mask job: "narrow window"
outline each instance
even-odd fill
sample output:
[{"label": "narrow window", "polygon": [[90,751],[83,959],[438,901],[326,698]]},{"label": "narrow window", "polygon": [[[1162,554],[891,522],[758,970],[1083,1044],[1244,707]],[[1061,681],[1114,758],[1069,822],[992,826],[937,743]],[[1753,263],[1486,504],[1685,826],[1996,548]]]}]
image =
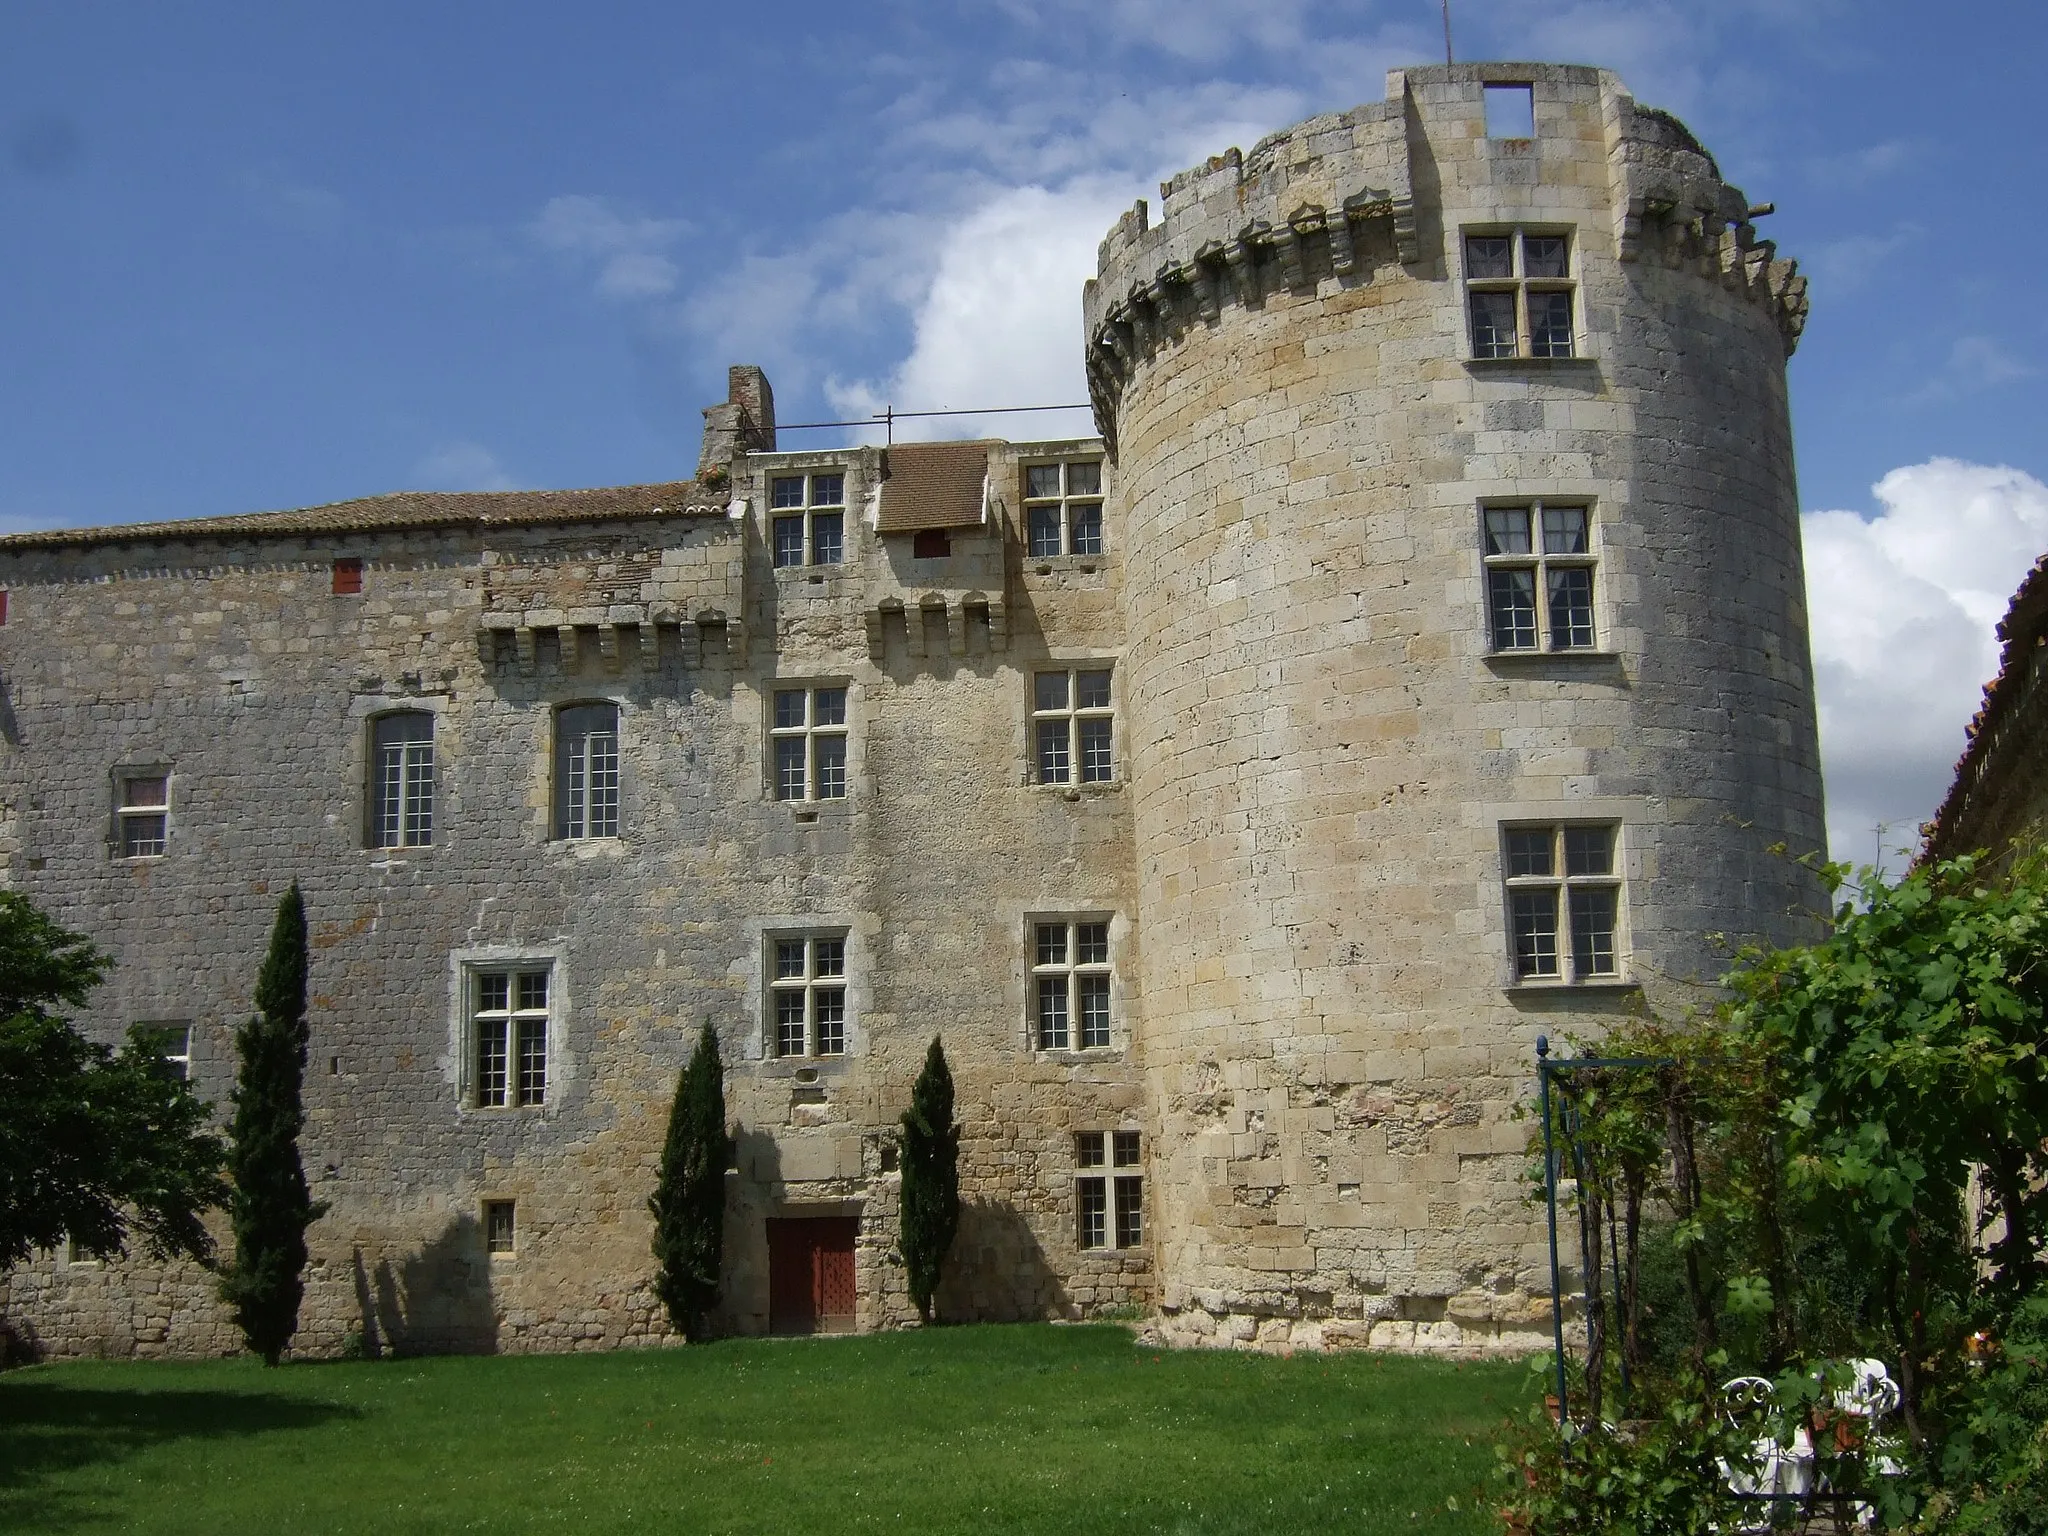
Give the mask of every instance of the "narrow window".
[{"label": "narrow window", "polygon": [[1504,828],[1503,860],[1514,971],[1521,980],[1595,980],[1620,976],[1617,934],[1620,906],[1620,881],[1615,853],[1617,828],[1611,823]]},{"label": "narrow window", "polygon": [[424,846],[432,844],[435,801],[434,716],[421,710],[379,715],[372,721],[371,781],[371,846],[382,848]]},{"label": "narrow window", "polygon": [[848,794],[847,688],[842,684],[774,688],[772,695],[771,752],[771,779],[774,796],[778,801],[805,802],[842,799]]},{"label": "narrow window", "polygon": [[1112,1044],[1111,1008],[1112,976],[1107,919],[1052,919],[1032,924],[1031,994],[1033,1001],[1032,1031],[1036,1049],[1043,1051],[1106,1049]]},{"label": "narrow window", "polygon": [[617,706],[606,703],[562,707],[556,714],[555,837],[566,840],[618,836],[620,824],[619,712]]},{"label": "narrow window", "polygon": [[484,1202],[484,1223],[487,1252],[494,1255],[511,1254],[516,1251],[516,1204],[510,1200],[489,1200]]},{"label": "narrow window", "polygon": [[331,594],[336,595],[359,595],[363,589],[363,559],[352,557],[334,558],[331,569]]},{"label": "narrow window", "polygon": [[169,775],[161,771],[118,775],[118,845],[123,858],[140,858],[162,856],[167,852]]},{"label": "narrow window", "polygon": [[472,976],[471,1032],[474,1076],[474,1104],[480,1108],[538,1107],[545,1104],[547,1091],[550,972],[545,968],[476,970]]},{"label": "narrow window", "polygon": [[1487,507],[1481,512],[1488,627],[1493,651],[1533,651],[1543,645],[1554,651],[1590,650],[1598,645],[1594,616],[1594,580],[1597,561],[1591,546],[1590,509],[1580,504],[1529,503],[1524,505]]},{"label": "narrow window", "polygon": [[1033,744],[1037,782],[1044,784],[1107,783],[1114,781],[1112,670],[1092,667],[1033,674]]},{"label": "narrow window", "polygon": [[844,930],[770,937],[769,944],[771,965],[768,989],[768,1029],[774,1055],[787,1058],[839,1056],[846,1052],[848,1023],[846,937]]}]

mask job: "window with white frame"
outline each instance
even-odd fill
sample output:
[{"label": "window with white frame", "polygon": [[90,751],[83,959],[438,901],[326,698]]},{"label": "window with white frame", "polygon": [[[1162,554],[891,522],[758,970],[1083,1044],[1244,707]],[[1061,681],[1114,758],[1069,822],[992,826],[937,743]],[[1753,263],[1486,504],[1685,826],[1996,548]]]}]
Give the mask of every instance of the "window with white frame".
[{"label": "window with white frame", "polygon": [[124,770],[116,775],[117,799],[117,845],[122,858],[141,858],[163,856],[167,849],[169,796],[169,773],[163,769]]},{"label": "window with white frame", "polygon": [[1024,503],[1028,554],[1038,558],[1066,555],[1099,555],[1103,553],[1102,464],[1098,458],[1026,466]]},{"label": "window with white frame", "polygon": [[1482,508],[1488,618],[1492,649],[1499,652],[1546,648],[1557,652],[1595,648],[1594,579],[1597,561],[1592,548],[1590,509],[1582,503],[1533,502]]},{"label": "window with white frame", "polygon": [[378,715],[371,721],[371,846],[389,848],[426,846],[432,844],[435,808],[434,715],[425,711],[401,711]]},{"label": "window with white frame", "polygon": [[768,1043],[774,1057],[787,1058],[839,1056],[845,1054],[847,1033],[846,932],[840,931],[771,935],[768,940]]},{"label": "window with white frame", "polygon": [[1617,850],[1618,828],[1614,823],[1568,823],[1503,827],[1505,887],[1514,975],[1521,981],[1588,981],[1620,978],[1618,937],[1621,891]]},{"label": "window with white frame", "polygon": [[546,1104],[552,969],[545,963],[476,968],[469,973],[469,1037],[474,1105],[479,1108],[525,1108]]},{"label": "window with white frame", "polygon": [[1082,1250],[1126,1249],[1141,1246],[1144,1240],[1142,1153],[1141,1133],[1134,1130],[1084,1131],[1075,1135],[1077,1243]]},{"label": "window with white frame", "polygon": [[170,1020],[156,1020],[139,1023],[131,1027],[130,1035],[145,1049],[152,1053],[167,1072],[181,1081],[190,1081],[192,1058],[192,1026],[188,1021]]},{"label": "window with white frame", "polygon": [[842,684],[811,686],[776,687],[772,690],[771,771],[775,797],[778,801],[807,802],[845,798],[848,792],[847,687]]},{"label": "window with white frame", "polygon": [[484,1200],[483,1207],[486,1252],[493,1255],[510,1255],[516,1252],[517,1225],[515,1200]]},{"label": "window with white frame", "polygon": [[1106,783],[1114,780],[1112,670],[1106,667],[1086,666],[1066,669],[1036,671],[1033,676],[1032,727],[1036,781],[1041,784]]},{"label": "window with white frame", "polygon": [[619,710],[613,703],[562,706],[555,715],[555,837],[565,840],[612,837],[620,833],[620,800]]},{"label": "window with white frame", "polygon": [[845,508],[844,473],[837,471],[771,476],[770,496],[774,565],[778,568],[840,564],[844,560]]},{"label": "window with white frame", "polygon": [[1038,1050],[1099,1049],[1111,1045],[1111,1005],[1112,983],[1108,920],[1104,918],[1044,919],[1032,923],[1031,979],[1034,1039]]},{"label": "window with white frame", "polygon": [[1473,358],[1569,358],[1575,355],[1574,286],[1571,277],[1569,234],[1517,229],[1499,232],[1465,232],[1462,245]]}]

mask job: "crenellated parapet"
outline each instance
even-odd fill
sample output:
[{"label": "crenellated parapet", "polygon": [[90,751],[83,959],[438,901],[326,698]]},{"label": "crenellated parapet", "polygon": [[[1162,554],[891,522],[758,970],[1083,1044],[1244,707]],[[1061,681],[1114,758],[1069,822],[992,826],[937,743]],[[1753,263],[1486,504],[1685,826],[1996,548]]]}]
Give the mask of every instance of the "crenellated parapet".
[{"label": "crenellated parapet", "polygon": [[[1759,214],[1677,117],[1638,105],[1611,73],[1573,65],[1485,64],[1394,71],[1386,100],[1308,121],[1262,140],[1248,155],[1232,149],[1161,183],[1158,218],[1142,199],[1120,218],[1098,250],[1098,270],[1084,294],[1084,363],[1098,430],[1116,453],[1116,405],[1132,372],[1193,327],[1216,325],[1229,307],[1255,309],[1282,292],[1311,297],[1325,285],[1360,287],[1400,273],[1421,282],[1454,283],[1460,273],[1447,225],[1490,199],[1503,216],[1519,217],[1546,175],[1577,179],[1604,150],[1610,186],[1613,258],[1696,273],[1767,310],[1790,355],[1808,312],[1805,279],[1750,222]],[[1425,99],[1435,111],[1446,97],[1509,81],[1598,102],[1581,120],[1552,125],[1564,138],[1455,140],[1470,158],[1446,158],[1418,125]]]}]

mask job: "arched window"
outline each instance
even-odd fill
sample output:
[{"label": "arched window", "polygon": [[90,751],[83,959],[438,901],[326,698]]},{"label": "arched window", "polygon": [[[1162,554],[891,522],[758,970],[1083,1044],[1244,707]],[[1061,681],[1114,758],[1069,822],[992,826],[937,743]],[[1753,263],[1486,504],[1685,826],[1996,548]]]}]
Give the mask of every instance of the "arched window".
[{"label": "arched window", "polygon": [[403,711],[376,716],[372,722],[370,844],[380,848],[428,846],[433,842],[436,785],[433,714],[422,711]]},{"label": "arched window", "polygon": [[619,789],[620,781],[618,709],[613,703],[565,705],[556,714],[554,792],[556,837],[563,839],[613,837],[619,835]]}]

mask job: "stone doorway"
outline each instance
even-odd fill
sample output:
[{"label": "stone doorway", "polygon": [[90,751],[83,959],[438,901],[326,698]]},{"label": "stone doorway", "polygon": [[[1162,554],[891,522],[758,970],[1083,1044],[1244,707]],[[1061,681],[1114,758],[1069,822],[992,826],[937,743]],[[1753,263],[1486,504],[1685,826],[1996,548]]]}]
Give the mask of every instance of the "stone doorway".
[{"label": "stone doorway", "polygon": [[777,1334],[847,1333],[855,1328],[855,1246],[858,1228],[857,1216],[771,1218],[767,1221],[770,1279],[770,1330]]}]

